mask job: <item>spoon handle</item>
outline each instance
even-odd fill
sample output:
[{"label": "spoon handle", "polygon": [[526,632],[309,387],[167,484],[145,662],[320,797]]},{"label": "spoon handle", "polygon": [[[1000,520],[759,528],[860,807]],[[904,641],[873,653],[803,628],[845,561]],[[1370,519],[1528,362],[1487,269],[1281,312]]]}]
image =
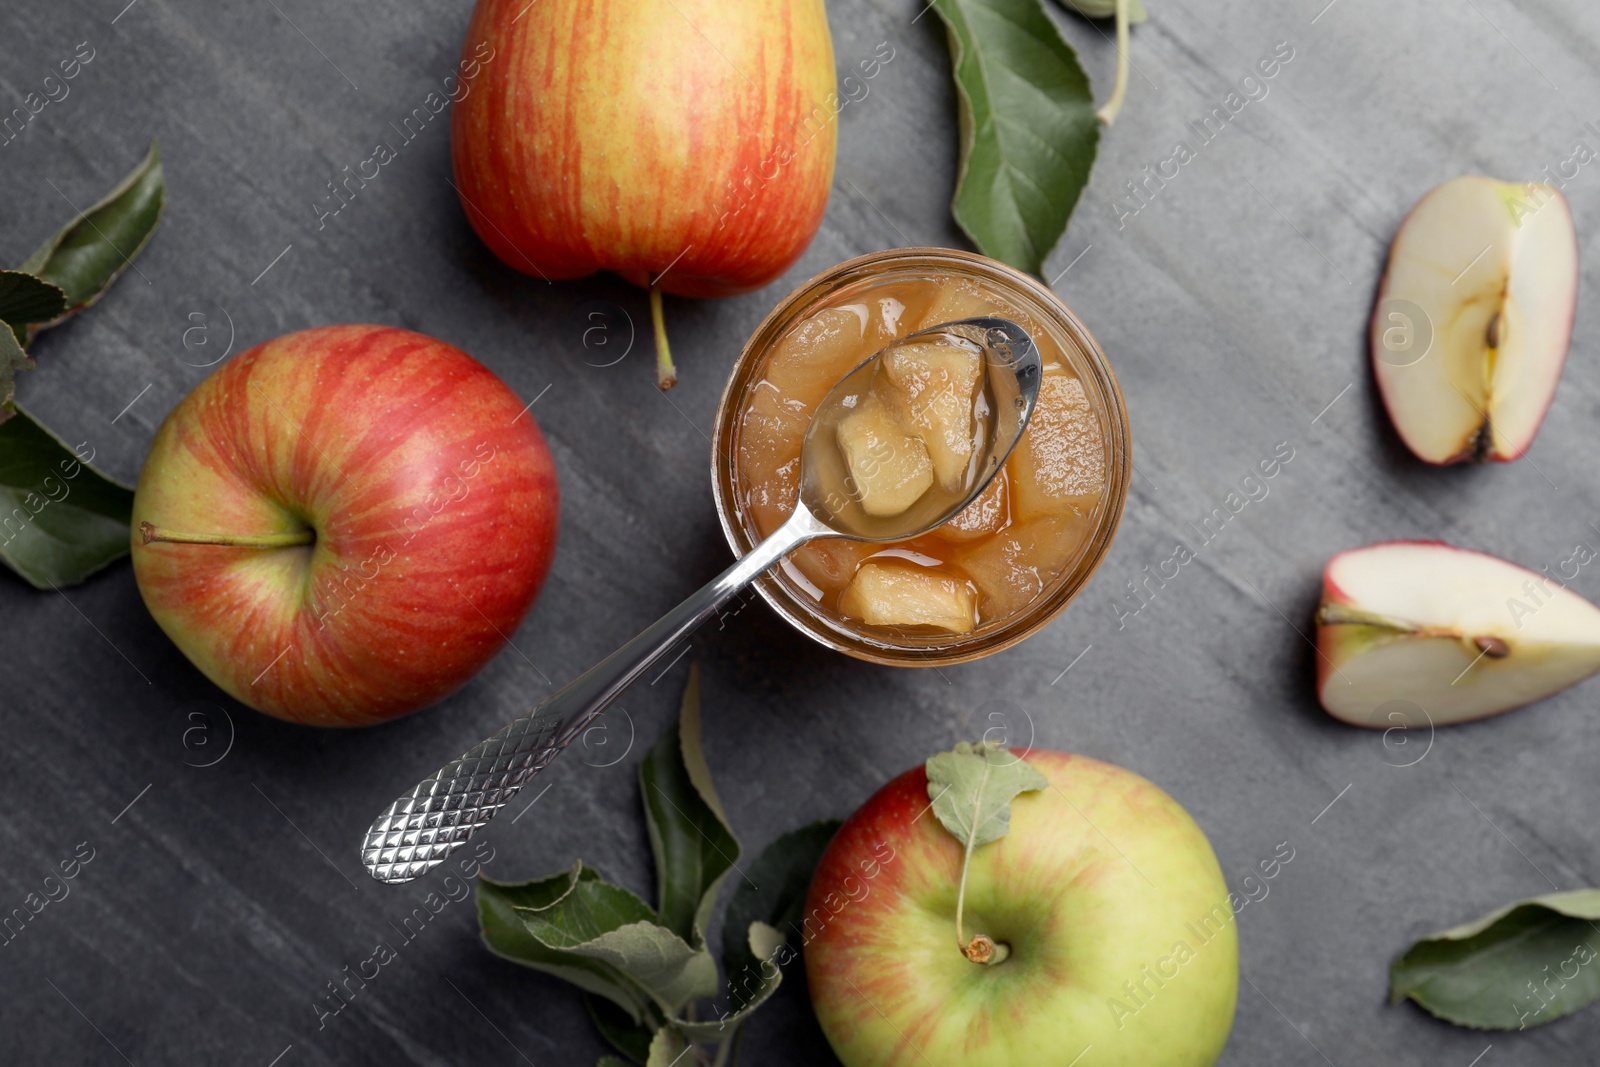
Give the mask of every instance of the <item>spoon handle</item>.
[{"label": "spoon handle", "polygon": [[367,830],[361,857],[369,875],[383,883],[404,883],[426,873],[473,837],[635,680],[729,600],[794,548],[828,531],[802,506],[785,524],[745,556],[642,633],[530,711],[429,776],[388,806]]}]

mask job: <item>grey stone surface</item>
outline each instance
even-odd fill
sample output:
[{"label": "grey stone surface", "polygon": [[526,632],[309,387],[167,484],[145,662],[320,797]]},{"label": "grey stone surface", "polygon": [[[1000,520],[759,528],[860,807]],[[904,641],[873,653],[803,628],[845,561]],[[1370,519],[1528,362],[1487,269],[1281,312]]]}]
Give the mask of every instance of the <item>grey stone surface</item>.
[{"label": "grey stone surface", "polygon": [[[267,720],[222,697],[150,623],[126,563],[58,596],[0,574],[7,671],[0,701],[0,911],[16,906],[81,841],[96,852],[71,889],[0,951],[0,1058],[12,1063],[591,1064],[602,1049],[573,991],[483,952],[469,903],[452,904],[321,1031],[312,1001],[414,908],[426,887],[385,888],[364,878],[355,851],[368,819],[398,791],[606,653],[727,562],[710,501],[706,435],[727,368],[755,322],[796,282],[849,256],[906,243],[962,244],[947,215],[957,147],[945,41],[919,0],[834,0],[829,7],[841,69],[888,40],[896,57],[841,116],[838,172],[824,228],[800,264],[766,291],[730,301],[668,304],[683,381],[667,398],[655,392],[645,343],[614,367],[582,342],[588,302],[608,301],[643,325],[643,295],[609,277],[552,286],[508,271],[473,238],[450,188],[444,116],[322,229],[313,206],[340,167],[358,161],[452,69],[470,10],[468,3],[146,0],[15,0],[0,10],[0,101],[8,110],[86,40],[95,58],[0,156],[0,258],[14,263],[161,138],[170,202],[157,239],[99,308],[41,339],[21,397],[43,420],[131,479],[162,416],[207,372],[192,365],[293,329],[344,320],[402,324],[462,345],[532,400],[563,479],[562,543],[546,591],[508,649],[469,687],[429,713],[364,733],[319,733]],[[1393,227],[1424,190],[1463,171],[1529,179],[1600,137],[1600,10],[1582,0],[1156,2],[1134,37],[1131,95],[1048,275],[1109,352],[1131,407],[1137,473],[1121,533],[1097,580],[1063,618],[1013,652],[946,671],[878,669],[816,649],[757,606],[695,643],[705,680],[709,758],[738,831],[753,849],[794,824],[850,811],[891,775],[990,725],[992,711],[1032,720],[1038,745],[1084,752],[1138,770],[1179,798],[1208,832],[1232,883],[1286,840],[1297,857],[1240,920],[1244,978],[1227,1064],[1590,1064],[1600,1028],[1595,1010],[1526,1034],[1479,1035],[1384,1002],[1387,962],[1412,937],[1517,898],[1600,878],[1595,683],[1507,716],[1395,745],[1333,722],[1315,706],[1307,633],[1321,565],[1333,551],[1389,537],[1441,537],[1537,567],[1600,540],[1594,426],[1600,413],[1597,322],[1582,309],[1560,395],[1528,459],[1488,469],[1426,469],[1408,457],[1385,422],[1365,363],[1364,324]],[[492,831],[497,877],[542,875],[580,856],[643,891],[650,876],[632,769],[628,730],[648,744],[673,714],[688,660],[626,696],[606,747],[562,759],[527,817]],[[1149,606],[1120,628],[1113,602],[1281,441],[1295,459]],[[1137,214],[1119,219],[1115,201],[1281,40],[1295,58]],[[751,1026],[747,1063],[831,1063],[796,985]],[[1600,219],[1600,170],[1591,163],[1568,186],[1586,251]],[[1104,95],[1114,51],[1097,27],[1062,19]],[[211,709],[212,748],[184,747],[189,712]]]}]

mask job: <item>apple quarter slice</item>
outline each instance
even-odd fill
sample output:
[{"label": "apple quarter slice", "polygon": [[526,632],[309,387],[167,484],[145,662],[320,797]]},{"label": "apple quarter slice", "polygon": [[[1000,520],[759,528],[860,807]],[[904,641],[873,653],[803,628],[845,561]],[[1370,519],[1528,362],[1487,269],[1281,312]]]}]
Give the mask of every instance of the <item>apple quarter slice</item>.
[{"label": "apple quarter slice", "polygon": [[1554,396],[1570,343],[1578,284],[1576,232],[1568,203],[1559,191],[1545,183],[1512,183],[1465,175],[1443,183],[1425,195],[1403,221],[1395,237],[1370,324],[1370,349],[1377,384],[1398,435],[1419,458],[1433,464],[1515,460],[1527,451]]},{"label": "apple quarter slice", "polygon": [[1486,717],[1537,701],[1600,671],[1600,608],[1542,575],[1493,556],[1436,542],[1390,542],[1339,553],[1326,565],[1322,603],[1317,613],[1318,693],[1323,707],[1333,716],[1353,725],[1375,727],[1441,725]]}]

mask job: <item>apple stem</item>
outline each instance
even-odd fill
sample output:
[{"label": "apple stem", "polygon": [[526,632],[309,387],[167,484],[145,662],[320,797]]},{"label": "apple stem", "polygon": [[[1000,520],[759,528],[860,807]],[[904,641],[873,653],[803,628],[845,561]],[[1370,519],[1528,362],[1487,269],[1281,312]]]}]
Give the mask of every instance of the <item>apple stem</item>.
[{"label": "apple stem", "polygon": [[657,376],[659,389],[664,392],[672,388],[677,383],[677,376],[671,353],[665,326],[663,301],[658,278],[649,286],[649,298],[654,334],[657,358]]},{"label": "apple stem", "polygon": [[971,961],[983,965],[994,965],[1005,961],[1009,957],[1010,949],[1005,942],[996,942],[987,935],[977,934],[962,947],[963,954]]},{"label": "apple stem", "polygon": [[254,535],[195,534],[161,529],[145,520],[139,523],[143,545],[157,542],[267,549],[313,544],[315,540],[315,530],[308,529],[287,533]]},{"label": "apple stem", "polygon": [[1112,126],[1119,112],[1125,97],[1128,83],[1129,61],[1128,57],[1129,37],[1128,0],[1117,0],[1115,9],[1116,27],[1116,44],[1118,56],[1114,89],[1110,98],[1097,112],[1098,120],[1108,127]]},{"label": "apple stem", "polygon": [[[998,943],[986,934],[977,933],[970,940],[965,937],[963,924],[965,895],[971,858],[974,847],[975,833],[969,833],[965,845],[961,873],[959,882],[956,912],[956,937],[959,949],[968,960],[981,965],[993,965],[1006,961],[1010,952],[1009,946],[1002,942]],[[973,812],[973,826],[978,825],[978,814],[981,807]]]}]

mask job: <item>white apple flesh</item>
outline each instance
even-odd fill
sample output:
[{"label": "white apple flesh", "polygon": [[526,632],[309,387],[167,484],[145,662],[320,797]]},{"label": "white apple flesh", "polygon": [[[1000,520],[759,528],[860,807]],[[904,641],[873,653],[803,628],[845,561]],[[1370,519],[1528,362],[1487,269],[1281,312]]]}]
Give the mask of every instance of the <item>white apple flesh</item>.
[{"label": "white apple flesh", "polygon": [[1447,181],[1422,197],[1396,233],[1371,322],[1371,355],[1379,390],[1399,436],[1420,459],[1433,464],[1515,460],[1527,451],[1556,392],[1571,336],[1578,281],[1576,234],[1568,203],[1558,190],[1544,183],[1506,183],[1475,175]]},{"label": "white apple flesh", "polygon": [[1318,691],[1322,706],[1332,715],[1353,725],[1375,727],[1442,725],[1482,718],[1535,702],[1600,671],[1600,608],[1545,576],[1493,556],[1436,542],[1387,542],[1333,556],[1325,568],[1323,599],[1317,615]]}]

